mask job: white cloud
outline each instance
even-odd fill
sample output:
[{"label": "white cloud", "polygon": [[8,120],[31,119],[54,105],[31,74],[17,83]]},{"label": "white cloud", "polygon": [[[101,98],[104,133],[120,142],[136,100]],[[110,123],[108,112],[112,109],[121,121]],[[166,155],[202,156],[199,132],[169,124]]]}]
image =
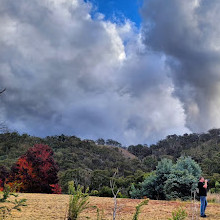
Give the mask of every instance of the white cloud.
[{"label": "white cloud", "polygon": [[12,0],[2,0],[0,4],[1,10],[0,19],[1,23],[0,48],[0,87],[7,87],[7,92],[1,98],[2,111],[5,119],[10,128],[35,135],[43,136],[62,133],[72,135],[77,135],[84,138],[113,138],[125,144],[146,143],[151,143],[171,133],[182,133],[188,131],[185,127],[185,115],[180,101],[172,95],[173,91],[172,81],[167,77],[170,71],[166,64],[166,59],[155,53],[147,51],[145,47],[141,42],[141,34],[129,20],[122,24],[117,24],[109,21],[105,21],[99,16],[93,20],[90,14],[92,5],[79,0],[71,1],[67,0],[51,1],[40,0],[36,1]]}]

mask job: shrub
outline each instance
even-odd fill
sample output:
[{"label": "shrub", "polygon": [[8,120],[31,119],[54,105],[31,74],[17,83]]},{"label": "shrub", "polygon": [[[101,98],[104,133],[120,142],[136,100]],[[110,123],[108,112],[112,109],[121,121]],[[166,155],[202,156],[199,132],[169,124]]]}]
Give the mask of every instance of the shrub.
[{"label": "shrub", "polygon": [[84,188],[83,186],[78,185],[76,189],[76,186],[75,188],[74,181],[70,181],[72,182],[69,182],[69,192],[70,196],[69,205],[68,216],[68,220],[77,220],[81,212],[86,209],[89,208],[89,193],[88,195],[89,188],[86,189],[85,192],[83,192]]},{"label": "shrub", "polygon": [[111,188],[107,186],[103,186],[99,192],[99,196],[102,197],[112,197],[112,192]]},{"label": "shrub", "polygon": [[99,191],[97,190],[93,190],[90,192],[90,196],[99,196]]},{"label": "shrub", "polygon": [[220,193],[220,184],[217,180],[215,183],[215,187],[213,188],[211,188],[210,192],[213,193]]},{"label": "shrub", "polygon": [[10,199],[11,200],[8,200],[10,196],[17,197],[19,196],[13,192],[16,189],[12,189],[9,185],[5,185],[3,190],[4,191],[0,192],[0,196],[2,193],[2,196],[0,198],[0,204],[6,204],[2,206],[0,206],[0,219],[4,219],[8,217],[9,216],[11,216],[11,212],[12,210],[16,210],[21,211],[21,206],[26,206],[26,199],[21,199],[19,200],[15,199],[14,201]]},{"label": "shrub", "polygon": [[187,216],[187,212],[181,207],[179,208],[178,209],[173,211],[172,214],[172,218],[169,218],[169,220],[184,220]]}]

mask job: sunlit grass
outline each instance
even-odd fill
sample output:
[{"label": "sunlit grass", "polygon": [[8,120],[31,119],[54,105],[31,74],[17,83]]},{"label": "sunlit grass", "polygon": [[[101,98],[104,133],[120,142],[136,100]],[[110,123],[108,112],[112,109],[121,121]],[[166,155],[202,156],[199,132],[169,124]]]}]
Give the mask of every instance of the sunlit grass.
[{"label": "sunlit grass", "polygon": [[209,202],[216,203],[220,203],[220,194],[216,193],[208,193],[207,196],[207,201]]},{"label": "sunlit grass", "polygon": [[[66,214],[68,209],[69,195],[41,194],[20,194],[19,198],[27,198],[27,207],[23,207],[21,212],[13,212],[13,219],[28,220],[32,220],[36,219],[41,220],[60,220],[64,220]],[[139,220],[166,220],[172,216],[172,211],[182,206],[186,211],[190,220],[191,212],[191,202],[171,201],[160,201],[150,200],[148,205],[143,207],[142,208],[139,218]],[[143,200],[133,199],[118,199],[118,203],[117,220],[131,220],[135,212],[135,207]],[[97,206],[99,210],[104,212],[103,215],[105,220],[112,220],[112,214],[114,205],[113,202],[114,202],[112,198],[90,197],[90,202],[91,206]],[[213,220],[220,219],[220,204],[214,203],[209,203],[206,213],[209,219]],[[97,219],[97,210],[91,207],[90,209],[83,211],[79,219],[84,220],[88,219],[95,220]],[[198,211],[199,209],[199,202],[197,202]]]}]

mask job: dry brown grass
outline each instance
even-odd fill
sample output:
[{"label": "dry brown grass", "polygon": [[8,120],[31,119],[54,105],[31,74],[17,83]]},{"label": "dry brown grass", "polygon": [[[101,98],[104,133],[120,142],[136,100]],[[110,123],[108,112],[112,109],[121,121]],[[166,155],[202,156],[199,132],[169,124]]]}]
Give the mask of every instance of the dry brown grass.
[{"label": "dry brown grass", "polygon": [[104,145],[98,145],[101,146],[104,148],[107,148],[105,147],[110,148],[117,148],[119,152],[121,152],[124,157],[128,159],[136,159],[138,158],[127,150],[123,148],[114,146]]},{"label": "dry brown grass", "polygon": [[[31,220],[35,219],[40,220],[49,220],[60,219],[64,220],[65,215],[69,199],[69,195],[59,195],[37,194],[20,194],[18,198],[26,198],[28,207],[23,207],[21,212],[13,211],[13,219],[27,220]],[[189,220],[191,213],[191,202],[169,201],[158,201],[150,200],[149,204],[143,207],[140,216],[140,220],[166,220],[172,215],[172,211],[180,206],[184,207],[189,215]],[[131,220],[135,210],[136,205],[140,203],[143,200],[131,199],[118,199],[118,205],[119,209],[117,213],[117,220]],[[108,220],[112,219],[113,198],[90,197],[90,205],[96,205],[100,210],[104,209],[104,219]],[[220,220],[220,204],[209,203],[206,213],[208,217],[207,219],[214,220]],[[90,217],[89,219],[96,220],[96,209],[91,208],[82,213],[80,219],[85,220],[89,218],[86,217]],[[198,212],[199,212],[199,203],[196,203]]]},{"label": "dry brown grass", "polygon": [[220,194],[214,193],[208,193],[207,196],[207,201],[210,202],[216,203],[220,203]]}]

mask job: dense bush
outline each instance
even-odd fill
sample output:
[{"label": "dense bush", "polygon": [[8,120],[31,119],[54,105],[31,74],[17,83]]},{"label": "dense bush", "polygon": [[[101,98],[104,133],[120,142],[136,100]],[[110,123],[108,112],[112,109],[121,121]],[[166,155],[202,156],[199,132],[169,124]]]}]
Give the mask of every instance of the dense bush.
[{"label": "dense bush", "polygon": [[189,157],[181,157],[177,160],[177,164],[173,164],[171,160],[167,159],[163,159],[158,165],[155,171],[149,176],[140,184],[139,183],[139,188],[133,185],[131,189],[130,194],[132,198],[140,198],[146,196],[152,199],[173,199],[180,198],[184,200],[191,198],[191,191],[196,188],[196,184],[201,174],[201,170],[198,164]]},{"label": "dense bush", "polygon": [[179,208],[173,211],[172,214],[172,218],[167,219],[169,220],[182,220],[186,219],[187,215],[187,214],[186,210],[181,207],[179,207]]},{"label": "dense bush", "polygon": [[220,184],[217,180],[215,183],[215,187],[211,188],[210,192],[213,193],[220,193]]}]

